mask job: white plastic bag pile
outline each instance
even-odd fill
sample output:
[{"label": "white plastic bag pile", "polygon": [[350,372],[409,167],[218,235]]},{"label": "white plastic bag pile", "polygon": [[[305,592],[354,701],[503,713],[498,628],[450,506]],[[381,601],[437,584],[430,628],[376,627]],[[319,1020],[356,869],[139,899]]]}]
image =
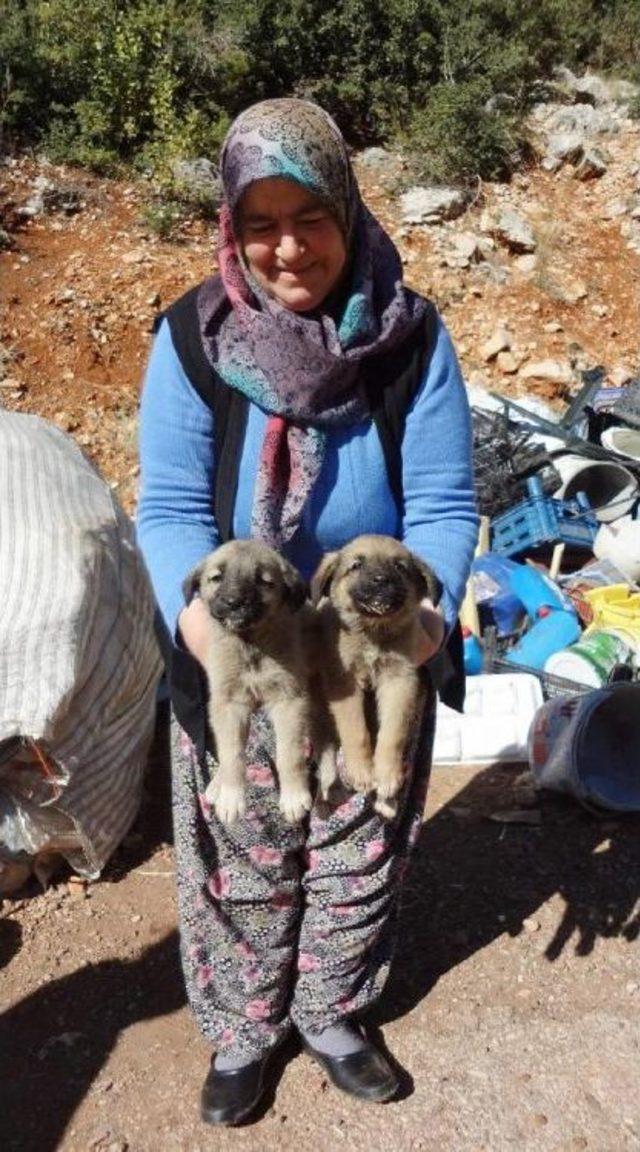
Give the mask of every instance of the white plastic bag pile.
[{"label": "white plastic bag pile", "polygon": [[[133,528],[109,488],[71,439],[42,419],[0,410],[0,749],[6,752],[0,767],[0,865],[52,849],[60,851],[80,873],[95,878],[131,824],[139,804],[144,766],[153,728],[160,661],[153,633],[153,600],[146,572],[135,546]],[[21,738],[19,755],[8,755],[13,737]]]}]

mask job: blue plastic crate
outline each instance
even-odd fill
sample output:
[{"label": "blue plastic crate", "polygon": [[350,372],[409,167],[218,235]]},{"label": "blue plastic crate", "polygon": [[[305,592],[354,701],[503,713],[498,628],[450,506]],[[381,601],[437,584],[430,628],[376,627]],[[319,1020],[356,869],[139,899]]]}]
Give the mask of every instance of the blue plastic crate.
[{"label": "blue plastic crate", "polygon": [[527,479],[528,498],[508,511],[496,517],[491,523],[491,550],[506,556],[515,556],[541,545],[562,542],[577,548],[591,550],[599,525],[596,517],[585,494],[580,492],[575,499],[564,501],[545,496],[540,480],[536,476]]}]

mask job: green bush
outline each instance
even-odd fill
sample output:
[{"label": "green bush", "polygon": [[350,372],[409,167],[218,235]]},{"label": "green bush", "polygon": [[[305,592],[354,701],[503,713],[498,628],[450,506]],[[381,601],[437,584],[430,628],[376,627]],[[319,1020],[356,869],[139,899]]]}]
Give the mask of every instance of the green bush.
[{"label": "green bush", "polygon": [[[399,138],[413,145],[425,173],[463,179],[508,173],[520,144],[522,123],[534,81],[549,75],[554,65],[563,62],[577,68],[593,64],[630,77],[640,68],[640,0],[539,0],[535,5],[516,0],[346,0],[330,6],[323,0],[0,0],[0,131],[3,145],[43,144],[52,156],[110,171],[121,161],[152,169],[168,187],[174,158],[214,157],[230,119],[249,103],[267,96],[301,94],[319,101],[333,114],[352,144],[380,143]],[[487,112],[487,99],[502,93],[500,110]]]}]

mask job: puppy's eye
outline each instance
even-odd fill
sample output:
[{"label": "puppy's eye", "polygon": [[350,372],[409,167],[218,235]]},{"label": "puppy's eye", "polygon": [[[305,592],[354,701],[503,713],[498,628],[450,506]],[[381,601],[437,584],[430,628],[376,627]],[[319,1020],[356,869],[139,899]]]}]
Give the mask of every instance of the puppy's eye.
[{"label": "puppy's eye", "polygon": [[266,586],[274,586],[274,580],[272,576],[266,572],[261,572],[259,575],[259,579],[260,583]]},{"label": "puppy's eye", "polygon": [[209,584],[216,584],[220,582],[222,578],[222,571],[214,571],[216,572],[209,573],[206,578],[206,582]]},{"label": "puppy's eye", "polygon": [[352,561],[348,567],[347,571],[350,572],[356,571],[362,568],[363,562],[361,557],[357,557]]},{"label": "puppy's eye", "polygon": [[401,572],[406,574],[409,570],[408,562],[401,558],[396,558],[393,562],[396,569]]}]

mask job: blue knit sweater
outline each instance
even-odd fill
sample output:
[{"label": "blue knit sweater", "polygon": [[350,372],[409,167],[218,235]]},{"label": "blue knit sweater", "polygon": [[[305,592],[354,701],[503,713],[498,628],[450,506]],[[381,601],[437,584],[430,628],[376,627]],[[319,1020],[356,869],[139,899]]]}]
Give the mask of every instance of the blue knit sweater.
[{"label": "blue knit sweater", "polygon": [[[433,567],[444,586],[442,606],[449,628],[455,621],[475,548],[477,525],[472,476],[470,419],[465,389],[449,335],[439,319],[437,342],[420,388],[407,415],[402,450],[404,513],[401,519],[389,485],[381,443],[372,420],[330,432],[321,473],[305,509],[302,524],[284,552],[308,579],[324,552],[337,548],[362,532],[394,535]],[[184,601],[181,585],[186,574],[220,542],[213,510],[214,454],[213,414],[189,383],[177,355],[166,319],[155,337],[143,391],[140,424],[141,493],[137,521],[138,537],[161,612],[173,636]],[[254,483],[267,417],[261,409],[250,403],[233,523],[235,537],[249,536]]]}]

